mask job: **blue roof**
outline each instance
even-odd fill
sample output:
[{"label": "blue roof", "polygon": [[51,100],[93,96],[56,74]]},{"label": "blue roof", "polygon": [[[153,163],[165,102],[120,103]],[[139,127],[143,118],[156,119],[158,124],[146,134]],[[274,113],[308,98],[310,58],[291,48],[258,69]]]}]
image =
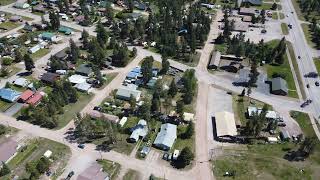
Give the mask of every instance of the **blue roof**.
[{"label": "blue roof", "polygon": [[8,101],[12,102],[18,99],[21,94],[21,92],[18,92],[12,89],[7,88],[4,88],[0,89],[0,97],[5,100]]},{"label": "blue roof", "polygon": [[130,71],[126,77],[132,79],[136,78],[139,74],[140,73],[134,72],[131,71],[131,73]]},{"label": "blue roof", "polygon": [[135,67],[135,68],[130,71],[132,72],[141,73],[141,67]]}]

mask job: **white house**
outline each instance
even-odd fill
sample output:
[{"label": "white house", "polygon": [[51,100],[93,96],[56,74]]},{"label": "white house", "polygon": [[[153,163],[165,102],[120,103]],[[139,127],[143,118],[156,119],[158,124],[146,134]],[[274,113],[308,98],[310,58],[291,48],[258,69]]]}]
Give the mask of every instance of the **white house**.
[{"label": "white house", "polygon": [[144,138],[148,133],[148,131],[147,122],[145,120],[141,119],[142,120],[139,120],[138,124],[134,126],[131,130],[132,134],[130,135],[129,140],[132,142],[137,142],[140,138]]},{"label": "white house", "polygon": [[156,138],[154,142],[154,145],[159,148],[165,150],[169,150],[173,145],[177,137],[177,126],[173,124],[167,123],[161,125],[161,129],[159,133],[158,133]]}]

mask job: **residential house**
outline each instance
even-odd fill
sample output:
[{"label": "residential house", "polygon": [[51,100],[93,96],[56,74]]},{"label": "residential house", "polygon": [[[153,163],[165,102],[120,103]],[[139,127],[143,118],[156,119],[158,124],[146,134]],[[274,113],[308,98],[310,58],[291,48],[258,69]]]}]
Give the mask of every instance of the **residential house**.
[{"label": "residential house", "polygon": [[82,82],[84,83],[79,83],[74,86],[76,89],[82,92],[86,92],[87,93],[91,92],[92,89],[91,84],[86,83],[88,82]]},{"label": "residential house", "polygon": [[76,17],[75,20],[78,24],[81,24],[84,20],[85,22],[85,17],[82,15],[80,15]]},{"label": "residential house", "polygon": [[82,64],[76,69],[75,73],[80,75],[87,76],[91,76],[93,74],[92,67],[86,64]]},{"label": "residential house", "polygon": [[35,27],[31,25],[27,24],[25,24],[25,27],[24,25],[23,30],[29,32],[33,32],[35,29]]},{"label": "residential house", "polygon": [[30,82],[26,79],[21,77],[17,78],[13,83],[15,86],[22,87],[27,87],[28,86]]},{"label": "residential house", "polygon": [[177,126],[173,124],[167,123],[161,125],[161,129],[159,133],[158,133],[156,138],[153,144],[158,148],[165,150],[170,150],[170,149],[173,145],[177,137]]},{"label": "residential house", "polygon": [[122,86],[117,90],[116,97],[119,99],[126,100],[130,100],[130,97],[133,96],[133,98],[137,101],[139,101],[141,95],[141,91],[137,90],[135,90],[137,89],[133,87],[135,86]]},{"label": "residential house", "polygon": [[20,1],[17,2],[12,6],[18,9],[26,9],[30,7],[30,5],[28,3]]},{"label": "residential house", "polygon": [[279,77],[275,78],[274,77],[271,81],[271,92],[272,94],[286,96],[288,93],[288,88],[287,83],[283,78]]},{"label": "residential house", "polygon": [[85,83],[87,81],[88,77],[76,74],[73,75],[69,77],[68,78],[69,82],[71,82],[73,84],[78,84]]},{"label": "residential house", "polygon": [[250,23],[248,22],[235,22],[232,30],[234,31],[241,32],[247,32],[248,28],[249,30]]},{"label": "residential house", "polygon": [[38,5],[37,5],[32,8],[33,12],[37,12],[45,14],[48,12],[46,8],[41,4],[40,4]]},{"label": "residential house", "polygon": [[24,103],[30,98],[33,96],[34,92],[30,90],[27,90],[23,92],[20,96],[18,101],[22,102],[23,103]]},{"label": "residential house", "polygon": [[0,91],[0,98],[5,101],[9,102],[13,102],[17,100],[20,96],[21,94],[22,93],[9,88],[1,88]]},{"label": "residential house", "polygon": [[73,34],[73,33],[72,29],[71,29],[67,27],[61,26],[58,30],[59,32],[65,34],[65,35],[69,35]]},{"label": "residential house", "polygon": [[134,126],[134,127],[130,129],[131,133],[130,138],[129,136],[129,141],[132,142],[136,142],[140,139],[146,138],[145,137],[148,133],[148,129],[147,122],[145,120],[141,119],[142,120],[139,120],[138,124]]},{"label": "residential house", "polygon": [[13,22],[21,22],[22,21],[22,17],[17,15],[14,15],[10,17],[9,20]]},{"label": "residential house", "polygon": [[34,106],[37,106],[41,101],[43,97],[44,93],[42,92],[36,92],[32,97],[27,100],[27,104]]},{"label": "residential house", "polygon": [[60,78],[59,74],[48,72],[46,73],[45,73],[41,76],[40,80],[41,78],[41,81],[46,82],[44,83],[52,84]]},{"label": "residential house", "polygon": [[221,111],[223,112],[217,112],[213,118],[213,129],[215,130],[214,134],[214,138],[219,141],[232,141],[237,135],[236,123],[235,122],[234,114],[226,111]]},{"label": "residential house", "polygon": [[67,55],[66,50],[62,50],[60,51],[53,56],[56,58],[56,59],[64,61],[65,60],[68,58],[68,53]]},{"label": "residential house", "polygon": [[40,36],[43,40],[52,41],[53,42],[57,41],[57,36],[55,34],[48,32],[43,32]]}]

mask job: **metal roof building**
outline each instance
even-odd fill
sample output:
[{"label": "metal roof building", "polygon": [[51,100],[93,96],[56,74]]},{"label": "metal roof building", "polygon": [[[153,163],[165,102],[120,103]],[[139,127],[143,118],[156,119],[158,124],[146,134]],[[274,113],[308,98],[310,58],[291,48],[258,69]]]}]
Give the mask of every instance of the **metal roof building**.
[{"label": "metal roof building", "polygon": [[21,93],[22,92],[18,92],[12,89],[7,88],[4,88],[0,89],[0,95],[1,99],[2,99],[9,102],[13,102],[15,101],[20,97]]},{"label": "metal roof building", "polygon": [[131,129],[132,134],[130,135],[129,140],[132,142],[136,142],[140,139],[138,138],[143,138],[148,134],[148,130],[147,123],[145,120],[141,119],[137,124],[138,125],[136,125],[132,128]]},{"label": "metal roof building", "polygon": [[173,124],[167,123],[161,125],[161,129],[159,133],[158,133],[156,138],[154,142],[154,145],[159,148],[164,150],[168,150],[172,147],[174,143],[176,138],[177,138],[177,126]]},{"label": "metal roof building", "polygon": [[278,95],[282,95],[284,96],[288,94],[288,90],[287,83],[285,80],[280,77],[276,77],[278,78],[273,78],[271,81],[271,93],[274,94]]},{"label": "metal roof building", "polygon": [[218,138],[231,137],[235,136],[237,135],[236,122],[235,124],[234,114],[226,111],[222,111],[215,114],[215,119],[216,135]]},{"label": "metal roof building", "polygon": [[141,91],[137,90],[134,88],[130,86],[131,87],[123,86],[119,88],[118,89],[116,95],[118,99],[129,100],[130,100],[130,96],[132,95],[136,100],[137,101],[139,100],[141,95]]}]

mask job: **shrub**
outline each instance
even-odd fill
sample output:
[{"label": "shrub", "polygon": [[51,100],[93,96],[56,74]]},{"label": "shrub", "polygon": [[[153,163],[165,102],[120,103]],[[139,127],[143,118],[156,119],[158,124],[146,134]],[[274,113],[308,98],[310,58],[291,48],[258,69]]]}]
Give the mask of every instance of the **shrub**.
[{"label": "shrub", "polygon": [[8,66],[12,64],[13,60],[12,58],[3,58],[2,61],[2,65]]}]

